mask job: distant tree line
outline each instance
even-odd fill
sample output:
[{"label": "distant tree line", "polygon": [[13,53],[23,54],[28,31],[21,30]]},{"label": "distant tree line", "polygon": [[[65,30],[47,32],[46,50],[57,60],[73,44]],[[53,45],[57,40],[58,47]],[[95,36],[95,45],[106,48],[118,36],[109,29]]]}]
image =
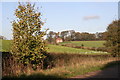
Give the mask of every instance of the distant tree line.
[{"label": "distant tree line", "polygon": [[67,30],[65,31],[59,32],[49,31],[49,34],[48,32],[46,40],[50,43],[54,43],[56,38],[59,37],[63,39],[63,41],[82,41],[95,40],[105,40],[106,35],[105,37],[106,33],[107,32],[103,32],[97,33],[99,32],[95,33],[91,33],[85,32],[79,33],[81,32],[76,32],[73,30]]}]

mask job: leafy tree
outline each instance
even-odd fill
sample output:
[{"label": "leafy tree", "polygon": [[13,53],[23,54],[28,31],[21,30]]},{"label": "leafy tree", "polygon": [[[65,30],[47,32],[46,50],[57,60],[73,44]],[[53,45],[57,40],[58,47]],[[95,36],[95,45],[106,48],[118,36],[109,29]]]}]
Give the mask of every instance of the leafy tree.
[{"label": "leafy tree", "polygon": [[42,30],[41,32],[41,29],[44,23],[42,22],[40,17],[41,15],[42,14],[35,9],[35,4],[33,4],[33,5],[29,3],[23,4],[19,3],[18,7],[15,11],[15,15],[17,19],[12,22],[13,30],[13,42],[12,49],[11,51],[13,55],[14,55],[17,60],[25,65],[32,64],[34,70],[35,69],[36,69],[38,65],[42,65],[43,63],[44,58],[45,60],[46,50],[45,43],[43,39],[43,37],[46,33],[47,30],[43,32]]},{"label": "leafy tree", "polygon": [[108,48],[114,57],[115,56],[120,56],[120,20],[115,20],[117,21],[113,21],[108,27],[106,33],[106,40],[107,40],[105,45],[107,46],[105,47],[109,47]]},{"label": "leafy tree", "polygon": [[47,39],[49,43],[54,43],[55,41],[55,37],[56,33],[52,31],[50,31],[47,35]]},{"label": "leafy tree", "polygon": [[75,31],[73,30],[65,30],[67,31],[62,31],[60,35],[61,38],[65,41],[73,41],[75,38]]},{"label": "leafy tree", "polygon": [[74,41],[75,39],[75,31],[73,30],[69,30],[70,36],[71,39],[69,40]]},{"label": "leafy tree", "polygon": [[80,33],[81,40],[89,40],[89,36],[90,38],[89,33],[85,32],[84,32],[82,33]]},{"label": "leafy tree", "polygon": [[60,37],[61,35],[61,37],[64,41],[68,41],[66,39],[68,35],[69,32],[67,31],[62,31]]},{"label": "leafy tree", "polygon": [[58,33],[55,33],[55,38],[61,37],[60,36],[60,32],[56,32]]},{"label": "leafy tree", "polygon": [[98,32],[94,35],[96,35],[96,40],[105,40],[106,34],[106,32],[104,32],[98,33]]},{"label": "leafy tree", "polygon": [[75,34],[75,40],[78,41],[79,41],[81,37],[80,38],[80,34],[81,33],[77,32]]}]

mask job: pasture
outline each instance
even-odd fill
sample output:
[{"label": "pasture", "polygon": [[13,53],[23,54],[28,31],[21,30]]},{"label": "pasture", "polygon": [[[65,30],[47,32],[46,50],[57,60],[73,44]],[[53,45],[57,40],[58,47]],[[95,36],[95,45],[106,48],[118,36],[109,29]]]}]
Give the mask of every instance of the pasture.
[{"label": "pasture", "polygon": [[60,43],[60,45],[64,45],[69,44],[76,46],[81,46],[83,43],[84,47],[104,47],[104,45],[105,41],[66,41],[68,42],[64,42]]},{"label": "pasture", "polygon": [[7,51],[8,53],[10,51],[11,41],[12,40],[1,40],[0,38],[0,51],[5,52]]},{"label": "pasture", "polygon": [[[105,52],[95,51],[90,50],[80,49],[68,47],[57,45],[47,44],[47,48],[49,49],[47,49],[49,53],[71,53],[84,54],[96,54],[94,55],[101,54],[109,54]],[[64,44],[68,43],[72,43],[77,45],[81,45],[79,44],[84,43],[84,45],[88,46],[92,45],[93,46],[99,46],[100,45],[101,46],[103,42],[104,44],[104,41],[99,41],[101,42],[97,41],[92,42],[94,41],[86,41],[88,42],[84,41],[80,42],[82,41],[72,41],[70,42],[64,42],[59,44],[63,44],[66,43]],[[0,43],[0,51],[5,52],[9,52],[11,47],[12,41],[10,40],[0,40],[2,43],[1,45]]]},{"label": "pasture", "polygon": [[49,44],[48,47],[48,49],[49,47],[48,52],[53,53],[67,53],[71,54],[69,53],[73,54],[71,53],[82,54],[90,54],[94,55],[105,54],[109,54],[107,52],[95,51],[83,49],[80,49],[68,47],[57,45],[53,45]]}]

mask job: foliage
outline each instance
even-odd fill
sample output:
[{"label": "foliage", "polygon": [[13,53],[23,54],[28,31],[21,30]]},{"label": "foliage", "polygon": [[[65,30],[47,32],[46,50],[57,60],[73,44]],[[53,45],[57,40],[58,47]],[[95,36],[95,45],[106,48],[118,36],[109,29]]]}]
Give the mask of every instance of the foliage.
[{"label": "foliage", "polygon": [[42,30],[41,32],[41,29],[44,23],[42,22],[40,17],[41,15],[42,14],[35,9],[35,4],[33,5],[29,3],[23,4],[19,3],[18,7],[19,8],[15,10],[15,15],[17,19],[15,22],[15,19],[12,23],[13,29],[13,43],[11,52],[19,62],[23,63],[25,65],[31,64],[33,65],[33,69],[35,68],[36,70],[37,66],[38,65],[42,65],[43,61],[46,56],[45,57],[46,52],[45,43],[43,39],[43,37],[46,33],[47,30],[43,32]]},{"label": "foliage", "polygon": [[94,35],[96,35],[96,40],[105,40],[106,38],[106,32],[104,32],[98,33],[98,32]]},{"label": "foliage", "polygon": [[60,35],[63,40],[66,41],[71,41],[75,40],[75,31],[73,30],[65,30],[67,31],[62,31]]},{"label": "foliage", "polygon": [[76,33],[76,37],[77,36],[76,38],[75,36],[76,40],[95,40],[96,39],[95,34],[87,33],[88,32],[85,32],[81,33]]},{"label": "foliage", "polygon": [[68,34],[68,31],[62,31],[61,34],[61,38],[65,41]]},{"label": "foliage", "polygon": [[47,34],[47,39],[46,39],[49,43],[53,44],[51,43],[55,43],[55,38],[56,34],[55,36],[56,33],[52,31],[48,31],[50,32]]},{"label": "foliage", "polygon": [[[83,41],[96,40],[105,40],[105,38],[106,32],[102,32],[98,33],[99,32],[95,33],[91,33],[85,32],[79,33],[81,32],[76,32],[73,30],[65,30],[67,31],[62,31],[57,33],[57,32],[50,31],[47,36],[47,40],[51,43],[54,43],[56,38],[57,37],[59,37],[63,39],[63,41]],[[57,34],[58,34],[59,35],[57,35]]]},{"label": "foliage", "polygon": [[105,43],[106,47],[108,47],[113,56],[120,56],[120,20],[115,20],[117,21],[114,21],[109,25],[107,29],[106,38],[107,42]]}]

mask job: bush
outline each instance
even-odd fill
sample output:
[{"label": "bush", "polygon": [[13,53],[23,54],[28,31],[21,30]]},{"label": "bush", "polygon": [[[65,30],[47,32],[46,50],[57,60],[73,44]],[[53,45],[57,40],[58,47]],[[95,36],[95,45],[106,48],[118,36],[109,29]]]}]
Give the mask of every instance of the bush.
[{"label": "bush", "polygon": [[109,24],[108,28],[107,26],[106,37],[106,41],[105,46],[109,48],[109,50],[115,58],[116,55],[116,57],[119,56],[120,58],[120,19],[118,20],[113,21],[111,24]]}]

